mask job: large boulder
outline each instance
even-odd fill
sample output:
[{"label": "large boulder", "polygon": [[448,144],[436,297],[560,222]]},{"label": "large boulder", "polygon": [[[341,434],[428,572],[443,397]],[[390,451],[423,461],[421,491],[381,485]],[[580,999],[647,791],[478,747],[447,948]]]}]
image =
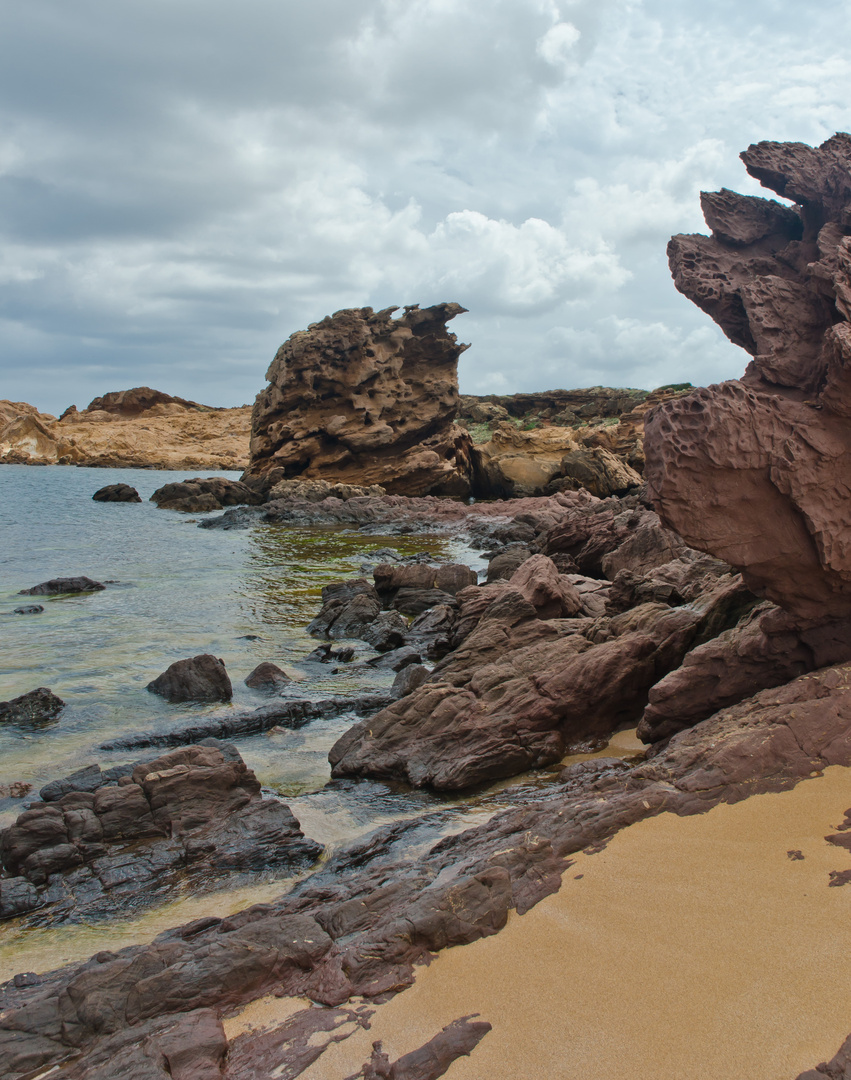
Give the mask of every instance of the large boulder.
[{"label": "large boulder", "polygon": [[851,135],[838,133],[816,149],[799,143],[758,143],[741,155],[749,173],[796,207],[726,191],[701,196],[711,236],[675,236],[668,247],[669,259],[677,288],[704,310],[753,358],[742,379],[695,391],[650,411],[645,424],[648,492],[665,525],[675,529],[691,546],[716,555],[740,570],[751,590],[804,619],[842,618],[851,614],[851,534],[848,481],[851,455],[851,235]]},{"label": "large boulder", "polygon": [[280,348],[267,373],[268,385],[258,396],[252,413],[251,464],[242,479],[265,492],[283,480],[297,477],[366,486],[378,484],[394,495],[467,495],[470,490],[469,436],[453,423],[458,408],[457,363],[464,346],[446,329],[446,323],[466,309],[457,304],[447,303],[420,310],[418,306],[406,307],[403,317],[392,319],[393,308],[375,312],[370,308],[343,310],[291,336]]},{"label": "large boulder", "polygon": [[21,725],[40,724],[56,719],[66,703],[44,686],[7,701],[0,701],[0,722]]}]

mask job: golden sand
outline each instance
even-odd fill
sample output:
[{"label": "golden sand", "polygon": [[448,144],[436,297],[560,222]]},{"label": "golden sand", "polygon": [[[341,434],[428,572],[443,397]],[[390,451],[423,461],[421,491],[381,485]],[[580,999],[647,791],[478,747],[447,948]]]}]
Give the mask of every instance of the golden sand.
[{"label": "golden sand", "polygon": [[[330,1047],[303,1075],[303,1080],[337,1080],[356,1071],[369,1057],[373,1040],[381,1039],[391,1061],[426,1042],[449,1021],[477,1012],[494,1027],[468,1058],[460,1058],[446,1073],[447,1080],[582,1080],[592,1076],[627,1076],[632,1080],[792,1080],[799,1072],[833,1056],[851,1029],[851,887],[828,888],[829,871],[851,866],[851,855],[822,839],[838,825],[851,802],[851,770],[836,767],[784,794],[759,796],[688,819],[665,814],[624,829],[601,854],[579,857],[566,874],[561,890],[493,937],[442,953],[430,967],[419,969],[415,985],[378,1009],[370,1028]],[[805,859],[792,861],[786,852],[798,849]]]}]

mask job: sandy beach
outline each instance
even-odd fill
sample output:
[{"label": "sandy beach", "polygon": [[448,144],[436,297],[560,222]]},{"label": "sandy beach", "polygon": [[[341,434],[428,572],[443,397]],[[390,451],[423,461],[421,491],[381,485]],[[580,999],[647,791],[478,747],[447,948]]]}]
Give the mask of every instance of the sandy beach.
[{"label": "sandy beach", "polygon": [[[704,1080],[774,1080],[790,1077],[833,1056],[851,1029],[851,889],[828,887],[829,871],[847,868],[849,855],[823,839],[839,825],[851,801],[851,770],[836,767],[784,794],[759,796],[688,819],[666,814],[639,823],[617,835],[602,853],[580,856],[565,875],[561,890],[490,938],[446,951],[418,974],[415,986],[378,1008],[371,1027],[331,1047],[303,1074],[306,1080],[338,1080],[357,1071],[369,1057],[373,1040],[381,1039],[391,1061],[425,1043],[447,1023],[474,1012],[494,1026],[469,1058],[458,1059],[445,1075],[452,1080],[578,1080],[593,1075],[623,1075],[638,1080],[700,1076]],[[280,1001],[282,1016],[292,1010],[292,1002]]]}]

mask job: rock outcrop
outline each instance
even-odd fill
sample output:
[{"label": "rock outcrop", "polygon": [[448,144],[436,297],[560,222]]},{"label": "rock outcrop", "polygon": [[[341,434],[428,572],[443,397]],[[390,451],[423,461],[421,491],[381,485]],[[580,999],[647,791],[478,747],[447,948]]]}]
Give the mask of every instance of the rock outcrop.
[{"label": "rock outcrop", "polygon": [[695,391],[650,412],[645,426],[648,491],[663,520],[692,546],[719,556],[739,569],[752,590],[803,619],[843,618],[851,614],[851,527],[848,522],[851,418],[851,135],[838,133],[816,149],[799,143],[758,143],[741,155],[749,173],[779,195],[796,203],[794,207],[725,190],[701,197],[711,236],[674,236],[668,248],[676,287],[715,319],[730,339],[754,356],[742,379]]},{"label": "rock outcrop", "polygon": [[251,407],[220,409],[197,404],[145,387],[110,393],[95,399],[82,411],[71,405],[58,420],[24,403],[0,401],[0,463],[175,469],[241,470],[247,465]]},{"label": "rock outcrop", "polygon": [[257,492],[240,482],[220,477],[196,478],[170,483],[158,489],[151,495],[150,501],[155,502],[158,508],[196,513],[220,510],[227,506],[258,505],[264,500]]},{"label": "rock outcrop", "polygon": [[261,799],[260,784],[231,745],[186,746],[153,760],[105,773],[95,766],[42,790],[44,802],[24,811],[0,836],[0,854],[4,871],[0,877],[0,919],[39,911],[41,921],[116,913],[131,899],[136,905],[160,901],[189,877],[211,879],[233,871],[280,869],[308,865],[321,853],[321,846],[305,838],[288,807],[274,799]]},{"label": "rock outcrop", "polygon": [[370,308],[343,310],[293,335],[280,348],[267,373],[269,385],[258,395],[252,415],[251,464],[242,479],[265,492],[282,480],[300,478],[369,486],[377,483],[391,493],[462,495],[470,493],[469,435],[453,423],[458,407],[457,362],[463,348],[445,324],[466,309],[450,302],[421,310],[416,306],[406,307],[403,317],[392,319],[393,308],[375,312]]}]

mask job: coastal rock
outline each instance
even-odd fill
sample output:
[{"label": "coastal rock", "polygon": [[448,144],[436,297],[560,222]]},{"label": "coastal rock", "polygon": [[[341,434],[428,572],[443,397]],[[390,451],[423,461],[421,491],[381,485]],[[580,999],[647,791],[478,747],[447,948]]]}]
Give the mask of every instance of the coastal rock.
[{"label": "coastal rock", "polygon": [[642,477],[637,471],[611,451],[602,447],[584,447],[565,454],[560,466],[561,478],[553,480],[549,486],[551,490],[574,490],[583,488],[598,497],[603,498],[613,495],[623,495],[641,485]]},{"label": "coastal rock", "polygon": [[29,615],[43,613],[45,609],[42,605],[33,604],[31,605],[24,605],[13,609],[13,614],[25,615]]},{"label": "coastal rock", "polygon": [[780,685],[808,672],[851,659],[851,619],[818,624],[809,624],[765,602],[757,608],[738,625],[690,651],[681,666],[659,681],[649,692],[649,702],[636,732],[644,742],[655,742],[693,725],[723,708],[733,705],[763,689]]},{"label": "coastal rock", "polygon": [[66,703],[44,686],[16,698],[6,701],[0,702],[0,723],[7,723],[28,725],[49,722],[57,718]]},{"label": "coastal rock", "polygon": [[0,462],[28,464],[69,464],[105,467],[239,470],[247,465],[251,407],[216,409],[179,399],[145,387],[98,397],[82,412],[71,405],[59,420],[24,403],[0,402]]},{"label": "coastal rock", "polygon": [[150,498],[159,508],[192,512],[204,512],[221,509],[226,506],[259,505],[263,500],[261,496],[241,482],[229,480],[221,477],[211,477],[206,479],[198,478],[167,484],[155,491]]},{"label": "coastal rock", "polygon": [[136,766],[116,784],[94,766],[57,784],[56,800],[29,808],[0,834],[0,853],[6,876],[0,878],[0,908],[17,915],[38,909],[42,920],[115,913],[132,898],[134,904],[160,899],[187,874],[213,878],[227,871],[280,869],[313,861],[322,848],[304,837],[290,810],[277,800],[260,798],[260,785],[233,747],[225,745],[186,746]]},{"label": "coastal rock", "polygon": [[[41,979],[6,984],[0,991],[0,1043],[9,1080],[74,1059],[75,1080],[91,1080],[105,1050],[123,1037],[131,1044],[201,1008],[222,1012],[273,993],[339,1004],[353,994],[376,998],[412,985],[415,965],[436,950],[494,934],[505,922],[511,908],[522,914],[556,889],[573,853],[600,846],[620,829],[663,812],[690,815],[761,792],[785,790],[832,764],[851,765],[851,670],[847,666],[824,669],[760,694],[677,735],[656,756],[633,765],[590,760],[565,771],[564,780],[530,798],[528,792],[501,792],[499,810],[484,824],[434,840],[432,819],[400,822],[335,854],[318,872],[281,898],[223,919],[209,917],[160,935],[155,941],[74,964]],[[281,1074],[304,1045],[303,1028],[293,1016],[275,1030],[277,1056],[272,1064]],[[329,1010],[312,1008],[295,1016],[329,1016]],[[231,1042],[237,1062],[243,1043]]]},{"label": "coastal rock", "polygon": [[363,577],[333,584],[323,587],[322,591],[323,607],[307,627],[309,634],[336,638],[360,638],[370,628],[381,612],[381,604],[377,592]]},{"label": "coastal rock", "polygon": [[799,204],[794,208],[725,191],[702,199],[712,236],[674,236],[669,246],[669,259],[677,288],[713,317],[730,339],[754,356],[742,379],[698,390],[658,407],[647,416],[645,439],[647,490],[665,525],[677,531],[689,545],[718,556],[740,570],[751,590],[804,619],[839,619],[851,614],[851,537],[846,519],[847,473],[851,463],[851,382],[845,374],[851,355],[851,238],[846,236],[851,206],[851,135],[837,134],[816,149],[802,144],[758,143],[741,155],[748,172],[766,186]]},{"label": "coastal rock", "polygon": [[274,663],[265,662],[258,665],[244,680],[245,684],[250,688],[270,693],[274,693],[291,683],[290,677]]},{"label": "coastal rock", "polygon": [[98,490],[92,497],[94,501],[105,502],[124,502],[141,503],[141,498],[136,489],[129,485],[121,483],[106,486]]},{"label": "coastal rock", "polygon": [[367,487],[344,483],[332,483],[326,480],[298,478],[281,480],[268,492],[268,502],[280,499],[299,499],[311,502],[320,502],[327,498],[334,498],[346,501],[352,498],[379,497],[387,493],[385,489],[376,484]]},{"label": "coastal rock", "polygon": [[173,703],[188,702],[214,702],[229,701],[232,697],[232,686],[223,662],[210,654],[200,654],[194,657],[174,662],[159,676],[147,685],[147,689]]},{"label": "coastal rock", "polygon": [[487,443],[475,445],[473,456],[475,475],[475,490],[478,497],[501,499],[544,494],[550,482],[563,474],[562,464],[566,453],[577,450],[577,440],[570,428],[556,427],[542,427],[531,430],[521,430],[508,420],[497,424]]},{"label": "coastal rock", "polygon": [[28,589],[19,590],[19,595],[44,595],[48,596],[99,591],[104,589],[106,585],[84,576],[64,578],[54,578]]},{"label": "coastal rock", "polygon": [[393,308],[375,312],[370,308],[344,310],[292,335],[279,350],[267,373],[269,385],[259,394],[252,413],[251,463],[243,479],[259,490],[267,491],[283,480],[297,478],[369,486],[377,484],[391,493],[465,495],[470,491],[469,435],[452,423],[458,409],[457,360],[464,348],[446,328],[446,322],[466,310],[455,304],[441,304],[430,308],[406,307],[403,317],[393,319]]}]

